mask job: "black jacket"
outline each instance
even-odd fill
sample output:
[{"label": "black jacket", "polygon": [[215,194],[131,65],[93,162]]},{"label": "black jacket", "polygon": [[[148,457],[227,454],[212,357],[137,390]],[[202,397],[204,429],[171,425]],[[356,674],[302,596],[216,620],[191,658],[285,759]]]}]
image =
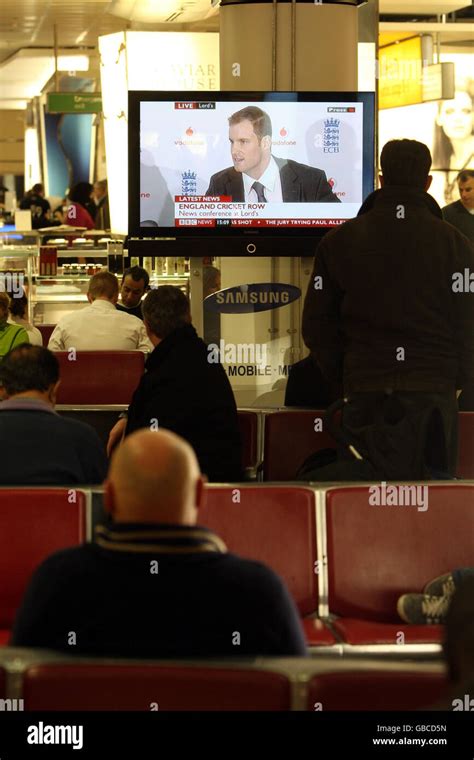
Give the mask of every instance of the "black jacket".
[{"label": "black jacket", "polygon": [[128,415],[126,435],[140,428],[149,428],[153,424],[159,428],[167,428],[186,439],[195,450],[202,472],[206,474],[211,482],[223,482],[241,479],[241,444],[235,399],[227,376],[221,364],[208,362],[207,346],[198,336],[192,325],[187,325],[176,330],[155,347],[145,363],[146,372],[133,396]]},{"label": "black jacket", "polygon": [[444,220],[450,223],[466,236],[471,242],[474,242],[474,214],[471,214],[464,206],[460,200],[459,200],[442,208],[442,212]]},{"label": "black jacket", "polygon": [[388,388],[410,391],[445,391],[461,388],[474,378],[474,292],[453,292],[453,273],[474,272],[474,248],[464,236],[443,220],[440,208],[431,196],[421,190],[391,186],[375,191],[365,200],[357,218],[328,233],[318,247],[303,311],[303,337],[327,379],[333,383],[343,380],[345,392],[384,390]]},{"label": "black jacket", "polygon": [[116,309],[123,312],[136,317],[143,321],[142,306],[142,301],[136,306],[131,308],[126,307],[120,303],[116,303]]},{"label": "black jacket", "polygon": [[[273,157],[279,167],[283,202],[340,202],[339,198],[334,194],[328,182],[324,171],[313,167],[290,160]],[[245,198],[243,178],[242,173],[236,171],[232,166],[212,175],[206,195],[215,196],[220,196],[224,195],[231,196],[233,202],[244,202]]]},{"label": "black jacket", "polygon": [[[226,552],[224,543],[208,529],[200,526],[124,524],[113,523],[96,528],[96,542],[57,552],[46,559],[34,573],[16,617],[11,645],[52,648],[70,653],[109,656],[172,658],[180,657],[305,656],[306,648],[297,610],[285,585],[273,571],[259,562],[248,560]],[[74,646],[69,643],[71,630],[77,635]]]}]

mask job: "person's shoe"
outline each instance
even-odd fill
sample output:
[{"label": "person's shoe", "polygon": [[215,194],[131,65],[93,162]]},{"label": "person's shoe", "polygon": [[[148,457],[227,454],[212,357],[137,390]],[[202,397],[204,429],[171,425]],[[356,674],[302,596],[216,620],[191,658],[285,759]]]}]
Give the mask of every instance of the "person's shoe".
[{"label": "person's shoe", "polygon": [[446,573],[430,581],[423,589],[423,594],[433,596],[446,596],[451,597],[456,590],[453,578],[451,573]]},{"label": "person's shoe", "polygon": [[397,603],[397,612],[404,621],[410,624],[424,625],[425,624],[443,624],[451,601],[451,596],[437,596],[411,593],[401,596]]}]

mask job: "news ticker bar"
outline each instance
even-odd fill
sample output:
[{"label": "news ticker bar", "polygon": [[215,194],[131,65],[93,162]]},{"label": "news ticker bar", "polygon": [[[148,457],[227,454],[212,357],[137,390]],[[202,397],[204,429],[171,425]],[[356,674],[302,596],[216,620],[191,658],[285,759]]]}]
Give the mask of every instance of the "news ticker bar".
[{"label": "news ticker bar", "polygon": [[283,227],[287,228],[318,227],[332,227],[339,226],[348,220],[344,219],[331,219],[325,220],[303,219],[290,220],[274,219],[208,219],[193,218],[189,219],[175,219],[175,227],[191,226],[200,227],[227,227],[236,228],[240,227],[267,228]]},{"label": "news ticker bar", "polygon": [[196,746],[207,736],[221,743],[221,754],[226,755],[232,746],[232,756],[247,757],[250,739],[254,755],[257,751],[268,757],[273,749],[288,752],[291,757],[304,741],[312,742],[317,756],[328,749],[335,758],[345,751],[363,757],[410,757],[472,760],[474,748],[474,714],[470,712],[331,712],[325,710],[312,712],[101,712],[0,712],[0,760],[22,760],[26,757],[38,758],[73,757],[85,758],[110,757],[144,757],[148,753],[153,756],[166,746],[167,754],[174,750],[181,755],[186,750],[196,753]]}]

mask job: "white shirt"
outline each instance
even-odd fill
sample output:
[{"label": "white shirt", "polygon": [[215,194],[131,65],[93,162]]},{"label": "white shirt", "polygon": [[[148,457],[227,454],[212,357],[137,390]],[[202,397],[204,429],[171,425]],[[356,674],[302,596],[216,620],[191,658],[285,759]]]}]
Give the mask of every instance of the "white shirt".
[{"label": "white shirt", "polygon": [[153,346],[148,339],[143,322],[135,316],[127,314],[116,309],[114,303],[101,299],[96,299],[93,303],[80,310],[66,315],[59,321],[50,337],[48,348],[53,351],[67,350],[71,348],[78,350],[141,350],[145,352],[153,350]]},{"label": "white shirt", "polygon": [[10,315],[8,322],[12,324],[16,324],[23,327],[26,331],[28,335],[29,342],[33,345],[43,346],[43,340],[42,335],[39,329],[35,327],[26,320],[19,317],[14,316]]},{"label": "white shirt", "polygon": [[267,202],[276,203],[283,202],[280,174],[280,170],[275,160],[271,155],[269,165],[258,181],[243,172],[243,177],[245,198],[245,202],[253,203],[258,201],[256,190],[251,187],[256,180],[264,186],[264,195]]}]

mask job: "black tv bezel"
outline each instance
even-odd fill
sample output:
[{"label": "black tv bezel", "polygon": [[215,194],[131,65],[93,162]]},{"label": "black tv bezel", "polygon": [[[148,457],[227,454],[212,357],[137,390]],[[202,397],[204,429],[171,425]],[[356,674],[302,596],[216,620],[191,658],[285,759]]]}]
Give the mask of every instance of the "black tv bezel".
[{"label": "black tv bezel", "polygon": [[134,90],[128,92],[129,247],[130,255],[182,255],[189,256],[194,244],[203,244],[206,255],[223,256],[248,255],[252,256],[265,255],[285,256],[311,255],[313,246],[333,227],[269,228],[187,227],[140,227],[140,103],[146,102],[198,101],[287,102],[346,102],[363,103],[363,147],[362,166],[363,198],[373,191],[375,186],[375,92],[323,92],[201,91],[142,91]]}]

